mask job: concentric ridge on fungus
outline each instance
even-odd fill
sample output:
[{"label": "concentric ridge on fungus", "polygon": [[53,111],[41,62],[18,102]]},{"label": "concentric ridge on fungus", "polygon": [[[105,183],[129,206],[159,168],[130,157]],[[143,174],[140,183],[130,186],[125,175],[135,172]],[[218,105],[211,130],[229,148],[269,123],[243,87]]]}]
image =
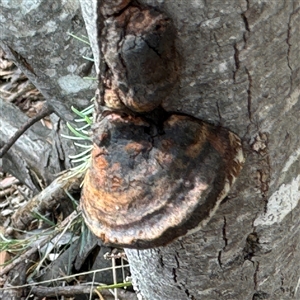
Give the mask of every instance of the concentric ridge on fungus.
[{"label": "concentric ridge on fungus", "polygon": [[221,201],[227,194],[242,168],[244,160],[240,139],[234,134],[225,129],[207,124],[194,118],[175,114],[166,119],[163,125],[163,134],[158,134],[153,125],[139,117],[123,116],[112,113],[103,119],[95,133],[97,137],[92,154],[92,165],[86,175],[81,202],[84,218],[91,230],[107,244],[117,245],[129,248],[149,248],[166,245],[175,239],[188,233],[192,233],[205,225],[217,209]]}]

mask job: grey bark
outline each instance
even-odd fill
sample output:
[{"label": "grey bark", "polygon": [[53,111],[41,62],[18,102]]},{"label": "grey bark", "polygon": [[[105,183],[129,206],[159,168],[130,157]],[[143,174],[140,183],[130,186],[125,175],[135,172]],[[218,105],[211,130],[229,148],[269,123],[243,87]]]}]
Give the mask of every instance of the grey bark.
[{"label": "grey bark", "polygon": [[[25,184],[36,193],[49,184],[54,180],[56,174],[62,171],[62,166],[58,164],[59,158],[59,154],[56,147],[55,140],[59,142],[60,138],[57,132],[54,129],[52,133],[47,127],[39,125],[42,123],[36,123],[19,138],[12,148],[3,158],[2,162],[4,171],[9,172]],[[28,117],[12,104],[6,102],[0,99],[1,115],[1,126],[0,145],[2,146],[15,132],[19,128],[28,120]],[[70,165],[66,159],[66,166]]]},{"label": "grey bark", "polygon": [[85,76],[90,76],[92,69],[92,64],[81,56],[92,56],[90,46],[79,41],[67,34],[70,33],[82,38],[82,35],[87,36],[78,1],[57,1],[51,2],[43,0],[37,1],[2,1],[0,14],[1,18],[0,24],[1,38],[0,45],[6,53],[8,57],[12,59],[31,81],[42,93],[49,103],[60,117],[68,121],[73,121],[73,116],[70,110],[71,105],[75,105],[79,108],[87,106],[94,93],[93,88],[94,82],[81,78]]},{"label": "grey bark", "polygon": [[[176,29],[176,48],[182,60],[179,83],[161,105],[168,111],[178,111],[233,131],[243,140],[243,146],[247,157],[245,166],[230,194],[205,228],[197,233],[179,240],[165,247],[148,250],[127,250],[136,289],[147,299],[264,299],[287,300],[300,298],[300,222],[298,217],[300,212],[300,136],[300,89],[300,39],[299,35],[300,21],[300,1],[244,1],[238,0],[229,2],[141,0],[141,4],[152,6],[168,15]],[[99,21],[99,7],[102,2],[80,0],[85,19],[89,14],[93,18],[86,22],[89,37],[97,37],[103,24]],[[80,92],[65,96],[55,80],[42,71],[38,76],[41,80],[40,90],[55,82],[53,95],[73,100]],[[99,44],[93,47],[95,61],[99,62],[101,58]],[[52,34],[66,32],[58,26]],[[42,58],[48,60],[51,50]],[[67,107],[63,104],[58,104],[62,111]],[[39,66],[34,67],[35,73],[39,71]],[[65,42],[61,38],[57,45]]]},{"label": "grey bark", "polygon": [[[228,2],[141,0],[141,4],[151,6],[166,14],[172,19],[177,31],[176,48],[182,60],[179,84],[170,92],[169,98],[163,100],[162,106],[168,111],[184,113],[233,131],[242,138],[244,150],[247,157],[245,167],[226,200],[206,227],[194,235],[182,238],[166,247],[147,250],[126,250],[131,266],[135,286],[146,299],[298,299],[300,295],[300,276],[299,259],[300,225],[298,216],[300,211],[300,166],[299,162],[300,150],[299,130],[300,100],[300,38],[299,34],[300,18],[300,1],[232,1]],[[90,36],[98,36],[97,27],[86,20],[87,29]],[[94,2],[94,20],[102,7],[110,1]],[[87,7],[90,1],[81,0],[82,7]],[[94,55],[101,62],[101,55],[99,50]]]},{"label": "grey bark", "polygon": [[[85,60],[82,56],[92,57],[91,47],[67,34],[71,33],[81,38],[87,36],[78,1],[58,1],[52,2],[40,0],[38,1],[1,1],[0,18],[0,46],[5,52],[7,57],[14,61],[36,87],[41,91],[47,102],[54,110],[56,115],[51,116],[54,127],[51,132],[45,128],[35,126],[35,130],[39,130],[38,136],[31,130],[20,139],[3,158],[3,166],[5,171],[9,171],[36,192],[50,183],[60,171],[70,168],[71,164],[68,156],[76,151],[71,141],[61,138],[60,133],[69,134],[64,121],[72,122],[75,116],[70,109],[72,105],[79,109],[86,107],[93,96],[96,85],[95,81],[84,79],[83,76],[95,76],[92,62]],[[26,118],[5,103],[1,103],[1,116],[2,122],[0,132],[2,146],[23,123]],[[9,113],[5,107],[10,107]]]}]

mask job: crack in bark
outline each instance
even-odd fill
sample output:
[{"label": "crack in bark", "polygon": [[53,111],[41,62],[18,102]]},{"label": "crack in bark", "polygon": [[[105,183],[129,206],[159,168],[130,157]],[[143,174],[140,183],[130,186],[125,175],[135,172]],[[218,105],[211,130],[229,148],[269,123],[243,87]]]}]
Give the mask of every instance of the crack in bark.
[{"label": "crack in bark", "polygon": [[188,289],[185,289],[185,292],[188,297],[190,297],[190,295]]},{"label": "crack in bark", "polygon": [[163,255],[160,255],[159,259],[159,263],[162,268],[164,268],[165,265],[163,259]]},{"label": "crack in bark", "polygon": [[177,251],[175,256],[174,254],[174,257],[176,262],[177,268],[180,268],[179,260],[178,259],[179,255]]},{"label": "crack in bark", "polygon": [[251,32],[248,20],[246,16],[246,14],[250,7],[249,0],[246,0],[247,6],[247,7],[246,11],[241,14],[242,19],[244,24],[244,26],[246,30],[246,33],[245,31],[243,35],[244,47],[242,48],[246,49],[247,47],[247,34],[249,34]]},{"label": "crack in bark", "polygon": [[218,115],[220,124],[222,124],[222,118],[220,110],[218,100],[216,103]]},{"label": "crack in bark", "polygon": [[254,272],[253,276],[254,286],[254,290],[257,290],[258,284],[258,278],[259,266],[259,262],[256,262],[255,272]]},{"label": "crack in bark", "polygon": [[228,240],[226,235],[226,231],[227,221],[225,215],[224,218],[224,222],[223,226],[222,231],[223,238],[225,245],[223,248],[223,250],[225,249],[228,244]]},{"label": "crack in bark", "polygon": [[221,249],[218,253],[218,258],[217,258],[219,266],[221,267],[219,268],[223,268],[223,267],[221,259],[222,251]]},{"label": "crack in bark", "polygon": [[271,167],[270,162],[269,155],[267,155],[266,160],[267,167],[265,173],[267,174],[267,178],[265,182],[262,182],[264,188],[263,193],[262,195],[265,202],[264,213],[267,213],[267,209],[268,201],[267,192],[269,191],[270,175],[271,171]]},{"label": "crack in bark", "polygon": [[173,279],[175,283],[177,283],[177,279],[176,268],[172,268]]},{"label": "crack in bark", "polygon": [[251,0],[246,0],[247,6],[247,11],[250,7],[250,5],[249,1]]},{"label": "crack in bark", "polygon": [[224,221],[222,229],[222,237],[224,241],[224,245],[222,249],[222,250],[219,251],[218,256],[218,263],[221,268],[223,267],[223,264],[221,259],[222,253],[222,251],[224,251],[228,244],[228,240],[226,235],[226,231],[227,221],[225,215],[224,217]]},{"label": "crack in bark", "polygon": [[235,67],[235,71],[233,73],[233,78],[235,84],[236,82],[236,74],[240,67],[239,52],[239,50],[236,43],[235,42],[234,49],[234,55]]},{"label": "crack in bark", "polygon": [[290,56],[291,49],[292,45],[290,41],[291,37],[291,31],[292,27],[291,26],[291,22],[292,16],[294,12],[293,12],[289,15],[288,26],[287,33],[287,37],[286,41],[288,49],[287,50],[287,57],[286,55],[287,60],[287,64],[290,71],[290,90],[289,95],[293,86],[293,70],[291,65]]},{"label": "crack in bark", "polygon": [[246,49],[247,47],[247,37],[245,32],[243,35],[244,46],[243,49]]},{"label": "crack in bark", "polygon": [[249,25],[246,15],[245,17],[245,13],[242,13],[241,15],[245,25],[246,30],[249,32],[251,32],[250,27],[249,29]]},{"label": "crack in bark", "polygon": [[182,290],[181,286],[178,283],[177,277],[178,277],[176,270],[179,268],[180,268],[179,260],[178,259],[178,255],[179,257],[177,250],[176,253],[174,256],[176,263],[177,267],[176,268],[172,268],[173,279],[176,284],[175,286],[180,290]]},{"label": "crack in bark", "polygon": [[285,292],[284,285],[284,276],[282,272],[280,272],[280,289],[284,292]]},{"label": "crack in bark", "polygon": [[188,297],[189,298],[193,300],[197,299],[192,295],[191,296],[188,289],[185,289],[185,292]]},{"label": "crack in bark", "polygon": [[246,0],[247,6],[247,7],[246,11],[241,14],[243,20],[245,25],[246,30],[249,32],[251,32],[249,25],[249,24],[248,20],[246,16],[246,12],[249,10],[250,6],[249,0]]},{"label": "crack in bark", "polygon": [[182,288],[178,285],[178,287],[181,291],[183,287],[185,293],[189,299],[193,300],[197,300],[196,299],[193,295],[190,294],[188,287],[187,289],[185,285],[182,281],[180,284],[181,284]]},{"label": "crack in bark", "polygon": [[292,68],[290,62],[290,57],[289,59],[291,47],[292,46],[290,42],[290,38],[291,38],[290,34],[291,28],[291,19],[292,13],[289,17],[288,25],[287,36],[286,42],[288,46],[287,55],[287,64],[292,74]]},{"label": "crack in bark", "polygon": [[245,67],[246,72],[248,79],[249,84],[248,87],[247,91],[248,97],[248,108],[247,106],[248,110],[248,114],[250,122],[252,123],[252,114],[251,110],[252,102],[252,95],[251,91],[252,85],[252,78],[250,73],[248,69]]}]

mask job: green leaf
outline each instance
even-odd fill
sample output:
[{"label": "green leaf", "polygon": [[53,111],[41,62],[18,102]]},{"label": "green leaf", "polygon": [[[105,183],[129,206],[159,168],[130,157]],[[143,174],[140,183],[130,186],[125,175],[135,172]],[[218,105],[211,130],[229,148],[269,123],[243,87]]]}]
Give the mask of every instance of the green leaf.
[{"label": "green leaf", "polygon": [[83,151],[78,154],[74,155],[69,155],[70,160],[71,159],[75,159],[83,156],[91,152],[91,151],[93,147],[91,144],[87,150]]},{"label": "green leaf", "polygon": [[71,106],[72,111],[75,113],[83,119],[85,119],[86,116],[87,115],[78,110],[73,106]]},{"label": "green leaf", "polygon": [[89,125],[91,124],[87,124],[83,126],[78,128],[77,126],[75,129],[75,130],[79,131],[83,131],[85,129],[92,126]]},{"label": "green leaf", "polygon": [[80,144],[75,142],[74,142],[75,145],[82,148],[89,148],[91,151],[93,147],[93,145]]},{"label": "green leaf", "polygon": [[87,161],[87,160],[90,156],[89,154],[88,156],[76,159],[72,159],[72,162],[75,163],[83,161]]},{"label": "green leaf", "polygon": [[62,137],[73,140],[90,140],[91,142],[91,139],[86,137],[82,138],[83,137],[73,136],[72,136],[61,134]]},{"label": "green leaf", "polygon": [[90,45],[89,41],[83,39],[73,34],[68,32],[67,34],[80,41],[84,43],[89,45],[90,47]]},{"label": "green leaf", "polygon": [[94,59],[86,56],[82,56],[82,58],[86,59],[86,60],[94,62]]},{"label": "green leaf", "polygon": [[86,115],[91,114],[89,113],[93,113],[94,109],[94,104],[91,105],[82,110],[81,112],[85,114]]},{"label": "green leaf", "polygon": [[91,139],[90,137],[83,134],[79,132],[75,129],[67,122],[67,126],[72,133],[77,137],[88,140],[92,140]]},{"label": "green leaf", "polygon": [[38,212],[39,211],[34,210],[31,212],[33,216],[37,219],[42,221],[51,226],[55,226],[55,223],[50,220]]}]

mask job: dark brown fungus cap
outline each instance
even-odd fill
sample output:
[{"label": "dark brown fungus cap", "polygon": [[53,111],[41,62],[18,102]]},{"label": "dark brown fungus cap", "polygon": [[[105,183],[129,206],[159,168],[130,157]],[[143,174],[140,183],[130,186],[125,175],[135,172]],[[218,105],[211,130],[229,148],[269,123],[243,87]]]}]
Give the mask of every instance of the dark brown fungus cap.
[{"label": "dark brown fungus cap", "polygon": [[[129,5],[123,12],[105,20],[105,28],[102,33],[101,44],[101,49],[103,54],[103,58],[107,67],[101,76],[104,87],[104,97],[103,101],[106,107],[117,109],[123,109],[125,106],[132,111],[141,113],[150,112],[161,105],[162,102],[168,98],[172,89],[178,81],[180,70],[180,58],[175,48],[176,32],[173,24],[169,18],[163,14],[151,8],[143,8]],[[111,4],[105,5],[115,9],[119,5]]]},{"label": "dark brown fungus cap", "polygon": [[241,170],[244,160],[240,139],[234,134],[222,128],[212,126],[187,116],[173,115],[164,122],[164,134],[156,134],[149,124],[137,117],[122,117],[112,113],[104,119],[96,132],[97,137],[92,154],[92,166],[86,175],[81,202],[84,218],[91,230],[107,244],[117,245],[129,248],[149,248],[166,245],[179,237],[197,230],[204,226],[212,216],[227,193]]}]

